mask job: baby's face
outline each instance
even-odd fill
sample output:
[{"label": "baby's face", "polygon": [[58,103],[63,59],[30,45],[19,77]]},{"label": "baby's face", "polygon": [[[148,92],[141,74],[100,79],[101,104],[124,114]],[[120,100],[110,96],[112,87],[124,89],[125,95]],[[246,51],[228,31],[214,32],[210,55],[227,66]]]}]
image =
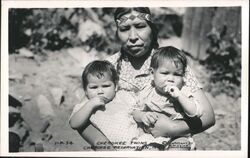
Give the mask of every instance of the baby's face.
[{"label": "baby's face", "polygon": [[111,76],[106,73],[104,73],[104,75],[98,78],[97,76],[89,74],[87,77],[88,81],[88,84],[85,90],[86,96],[89,98],[87,99],[91,99],[95,97],[104,97],[107,102],[111,101],[115,96],[116,90],[116,86],[114,82],[112,81]]},{"label": "baby's face", "polygon": [[165,61],[159,63],[159,67],[158,68],[153,70],[154,83],[155,83],[156,88],[160,93],[165,94],[164,89],[168,86],[175,86],[181,89],[183,84],[183,78],[184,74],[182,65],[178,64],[179,65],[175,65],[174,63],[175,62],[163,60]]}]

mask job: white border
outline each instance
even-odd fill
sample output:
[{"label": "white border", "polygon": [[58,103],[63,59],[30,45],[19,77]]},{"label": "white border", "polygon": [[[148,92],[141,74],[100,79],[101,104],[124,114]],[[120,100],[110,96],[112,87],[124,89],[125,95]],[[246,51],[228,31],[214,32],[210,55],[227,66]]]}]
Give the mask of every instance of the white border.
[{"label": "white border", "polygon": [[[210,158],[211,156],[222,157],[247,157],[248,141],[248,84],[249,76],[248,72],[249,54],[249,4],[248,0],[192,0],[194,1],[186,0],[149,0],[145,1],[129,0],[114,0],[112,1],[108,0],[70,1],[54,1],[50,0],[44,1],[35,0],[23,1],[9,1],[6,0],[1,2],[2,3],[1,8],[2,8],[1,15],[1,66],[1,114],[0,149],[0,156],[51,156],[70,157],[74,156],[79,157],[108,157],[112,156],[121,157],[189,157],[206,157]],[[234,6],[242,6],[242,85],[241,89],[242,95],[241,102],[241,150],[237,151],[177,151],[179,152],[170,151],[152,152],[154,151],[146,152],[80,152],[82,151],[76,152],[30,152],[8,153],[8,120],[8,98],[9,86],[8,79],[8,8],[53,8],[96,7],[119,7],[122,6],[127,6],[125,7],[136,6],[160,7],[164,6],[171,7],[203,7],[205,6],[210,7],[217,6],[221,7]]]},{"label": "white border", "polygon": [[248,1],[246,0],[65,0],[61,0],[63,1],[57,0],[8,0],[3,0],[2,5],[4,6],[16,8],[55,8],[53,7],[61,8],[65,8],[65,6],[69,8],[80,7],[119,7],[124,6],[128,7],[137,6],[161,7],[163,6],[174,7],[191,7],[211,6],[209,7],[218,6],[239,6],[243,5],[248,6]]}]

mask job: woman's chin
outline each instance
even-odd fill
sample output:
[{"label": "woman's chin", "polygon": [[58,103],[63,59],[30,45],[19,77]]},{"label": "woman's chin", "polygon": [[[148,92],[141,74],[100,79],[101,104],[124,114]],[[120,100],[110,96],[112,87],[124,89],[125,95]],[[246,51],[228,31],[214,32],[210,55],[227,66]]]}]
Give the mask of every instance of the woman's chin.
[{"label": "woman's chin", "polygon": [[130,55],[134,57],[139,58],[146,56],[146,55],[145,51],[140,49],[141,50],[136,50],[130,51]]}]

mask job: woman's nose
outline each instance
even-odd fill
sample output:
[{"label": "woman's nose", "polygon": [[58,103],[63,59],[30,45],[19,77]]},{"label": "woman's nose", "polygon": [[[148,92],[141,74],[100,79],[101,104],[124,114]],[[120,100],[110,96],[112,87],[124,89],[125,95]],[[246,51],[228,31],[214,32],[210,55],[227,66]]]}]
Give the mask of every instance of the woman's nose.
[{"label": "woman's nose", "polygon": [[138,37],[136,29],[132,27],[130,31],[129,37],[129,41],[132,43],[135,43],[138,39]]}]

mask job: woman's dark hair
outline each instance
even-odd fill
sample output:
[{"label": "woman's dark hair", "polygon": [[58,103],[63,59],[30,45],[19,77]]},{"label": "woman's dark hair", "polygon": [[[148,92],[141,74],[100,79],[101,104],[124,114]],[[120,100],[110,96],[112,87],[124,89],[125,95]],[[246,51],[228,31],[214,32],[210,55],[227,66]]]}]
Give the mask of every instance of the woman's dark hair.
[{"label": "woman's dark hair", "polygon": [[95,60],[87,65],[84,70],[82,74],[82,81],[83,89],[86,90],[86,88],[89,82],[88,79],[88,75],[90,74],[96,76],[98,78],[100,78],[104,76],[104,73],[106,73],[111,76],[112,81],[116,84],[118,83],[119,78],[117,73],[113,65],[109,62],[105,60]]},{"label": "woman's dark hair", "polygon": [[[120,18],[124,15],[128,13],[131,13],[133,10],[141,13],[145,13],[151,15],[150,9],[147,7],[133,7],[131,8],[117,7],[114,13],[114,19],[115,21]],[[155,24],[151,21],[147,21],[147,22],[150,27],[152,31],[152,40],[151,47],[155,49],[159,47],[158,40],[158,30]],[[123,54],[121,50],[121,56],[118,58],[117,63],[117,67],[116,67],[118,75],[120,74],[121,66],[122,59],[125,58],[125,54],[124,52]],[[116,32],[116,36],[118,36],[117,34],[117,30]]]},{"label": "woman's dark hair", "polygon": [[[130,8],[120,7],[118,9],[117,7],[114,13],[114,19],[115,21],[120,18],[124,15],[128,13],[132,13],[130,12],[135,11],[142,13],[145,13],[151,15],[150,9],[147,7],[134,7]],[[158,40],[157,41],[158,37],[158,30],[154,23],[151,21],[147,21],[147,22],[150,27],[151,28],[153,37],[152,38],[152,48],[157,48],[159,47]],[[117,32],[116,33],[117,35]]]},{"label": "woman's dark hair", "polygon": [[159,67],[159,63],[163,60],[167,59],[174,62],[177,67],[180,63],[181,66],[182,64],[183,72],[185,72],[187,65],[187,59],[183,52],[180,50],[176,48],[171,46],[166,46],[168,47],[161,47],[155,50],[155,52],[153,56],[152,57],[150,67],[154,69],[157,69]]}]

